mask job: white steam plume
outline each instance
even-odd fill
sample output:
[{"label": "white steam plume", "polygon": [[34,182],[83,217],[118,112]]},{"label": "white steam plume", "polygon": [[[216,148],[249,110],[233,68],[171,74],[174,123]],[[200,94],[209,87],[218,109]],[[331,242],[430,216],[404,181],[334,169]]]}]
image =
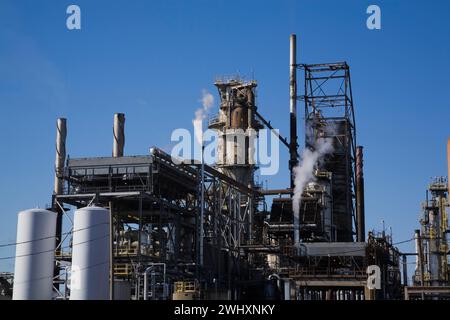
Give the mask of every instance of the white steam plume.
[{"label": "white steam plume", "polygon": [[[314,169],[317,163],[326,155],[333,152],[333,138],[320,138],[316,140],[314,147],[314,151],[306,148],[302,154],[300,163],[293,169],[294,173],[294,194],[292,199],[294,216],[294,225],[298,226],[300,206],[301,204],[301,196],[305,187],[307,183],[315,179],[314,174]],[[299,239],[295,239],[296,243]]]},{"label": "white steam plume", "polygon": [[[315,180],[314,169],[317,163],[322,160],[324,156],[333,152],[334,151],[333,144],[333,138],[319,138],[313,142],[312,150],[307,148],[303,150],[300,162],[293,170],[294,172],[294,194],[292,198],[292,208],[294,212],[294,242],[297,247],[300,243],[300,208],[303,190],[304,190],[307,183]],[[327,135],[333,135],[336,131],[336,126],[332,123],[328,123],[324,131]],[[307,129],[307,141],[311,143],[310,139],[312,138],[312,132],[308,126]]]},{"label": "white steam plume", "polygon": [[210,110],[214,103],[214,96],[206,90],[204,88],[202,91],[202,98],[201,100],[202,104],[202,108],[197,109],[195,113],[195,118],[192,122],[194,127],[194,133],[196,140],[200,146],[201,144],[202,146],[203,134],[203,121],[207,116]]}]

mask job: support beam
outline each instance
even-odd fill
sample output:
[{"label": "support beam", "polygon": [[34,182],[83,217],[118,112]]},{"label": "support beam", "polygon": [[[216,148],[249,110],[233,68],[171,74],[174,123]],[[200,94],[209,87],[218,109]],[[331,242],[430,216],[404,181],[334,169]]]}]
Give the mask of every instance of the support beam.
[{"label": "support beam", "polygon": [[109,203],[109,217],[110,231],[109,229],[110,235],[110,252],[109,256],[110,258],[110,271],[109,269],[110,274],[109,278],[110,282],[109,285],[110,300],[114,300],[114,283],[115,279],[114,272],[114,232],[113,207],[113,203],[111,200]]},{"label": "support beam", "polygon": [[[273,127],[269,121],[265,120],[265,119],[259,112],[255,111],[254,112],[257,118],[261,120],[266,127],[277,137],[278,137],[281,142],[289,149],[290,149],[290,145],[286,138],[282,137]],[[297,155],[296,156],[297,158]]]}]

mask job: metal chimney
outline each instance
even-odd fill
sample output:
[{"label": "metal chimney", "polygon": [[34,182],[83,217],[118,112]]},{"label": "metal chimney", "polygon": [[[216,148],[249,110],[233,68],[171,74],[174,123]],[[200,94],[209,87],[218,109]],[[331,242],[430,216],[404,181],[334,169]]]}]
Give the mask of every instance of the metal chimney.
[{"label": "metal chimney", "polygon": [[125,125],[125,115],[122,113],[116,113],[114,116],[114,122],[113,133],[114,137],[113,146],[113,151],[112,156],[115,157],[121,157],[124,155],[125,135],[124,129]]},{"label": "metal chimney", "polygon": [[365,242],[365,217],[364,194],[364,186],[363,163],[363,146],[358,146],[356,150],[356,203],[357,225],[357,242]]},{"label": "metal chimney", "polygon": [[294,183],[293,170],[296,165],[298,161],[297,156],[297,73],[296,50],[296,35],[292,34],[290,37],[290,157],[289,166],[291,174],[291,189],[294,190]]},{"label": "metal chimney", "polygon": [[56,149],[55,170],[54,194],[58,195],[63,193],[63,181],[62,176],[65,163],[66,155],[66,146],[67,126],[65,118],[58,118],[57,121]]},{"label": "metal chimney", "polygon": [[[119,157],[123,157],[124,153],[125,137],[125,115],[121,113],[114,114],[113,137],[113,148],[112,157],[116,158]],[[109,262],[110,263],[109,270],[109,299],[114,300],[115,293],[114,290],[114,256],[113,252],[114,244],[114,220],[113,216],[114,212],[114,204],[111,200],[109,203],[109,213],[110,235],[109,243],[110,247]]]}]

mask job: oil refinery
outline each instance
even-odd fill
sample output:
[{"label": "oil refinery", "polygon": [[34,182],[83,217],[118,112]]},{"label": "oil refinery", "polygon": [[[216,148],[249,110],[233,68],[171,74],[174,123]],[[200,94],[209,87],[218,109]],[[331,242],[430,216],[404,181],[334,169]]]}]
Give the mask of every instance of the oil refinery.
[{"label": "oil refinery", "polygon": [[[137,155],[126,155],[125,150],[125,113],[114,113],[112,157],[69,157],[65,141],[77,133],[69,131],[70,119],[58,118],[56,124],[55,187],[48,192],[52,202],[47,208],[26,210],[18,213],[14,274],[0,274],[2,291],[16,300],[363,300],[450,300],[448,249],[449,182],[445,177],[434,178],[428,187],[422,207],[422,215],[408,240],[415,244],[416,252],[401,252],[390,233],[370,231],[366,226],[364,166],[364,148],[357,143],[357,126],[358,104],[353,99],[350,66],[345,62],[305,64],[297,61],[297,38],[290,35],[289,79],[290,105],[281,107],[279,112],[289,118],[289,138],[284,138],[258,109],[256,97],[258,82],[237,77],[219,79],[214,83],[221,101],[215,116],[208,118],[208,128],[217,134],[217,153],[214,165],[188,159],[175,163],[172,156],[155,145]],[[272,132],[289,154],[289,162],[280,164],[289,168],[290,179],[282,190],[266,188],[254,178],[259,165],[254,161],[254,140],[264,128]]]}]

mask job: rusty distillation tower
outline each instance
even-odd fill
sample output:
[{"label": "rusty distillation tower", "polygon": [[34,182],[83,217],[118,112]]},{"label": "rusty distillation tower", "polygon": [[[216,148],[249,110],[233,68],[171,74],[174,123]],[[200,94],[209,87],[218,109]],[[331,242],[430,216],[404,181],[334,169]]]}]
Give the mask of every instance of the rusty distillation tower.
[{"label": "rusty distillation tower", "polygon": [[209,128],[218,131],[217,168],[224,174],[245,185],[251,187],[254,185],[254,172],[256,168],[254,155],[257,132],[264,127],[256,118],[256,112],[257,108],[255,102],[257,82],[254,80],[246,82],[239,79],[228,79],[226,80],[219,80],[214,83],[218,89],[220,98],[220,107],[218,115],[210,120],[209,124]]}]

